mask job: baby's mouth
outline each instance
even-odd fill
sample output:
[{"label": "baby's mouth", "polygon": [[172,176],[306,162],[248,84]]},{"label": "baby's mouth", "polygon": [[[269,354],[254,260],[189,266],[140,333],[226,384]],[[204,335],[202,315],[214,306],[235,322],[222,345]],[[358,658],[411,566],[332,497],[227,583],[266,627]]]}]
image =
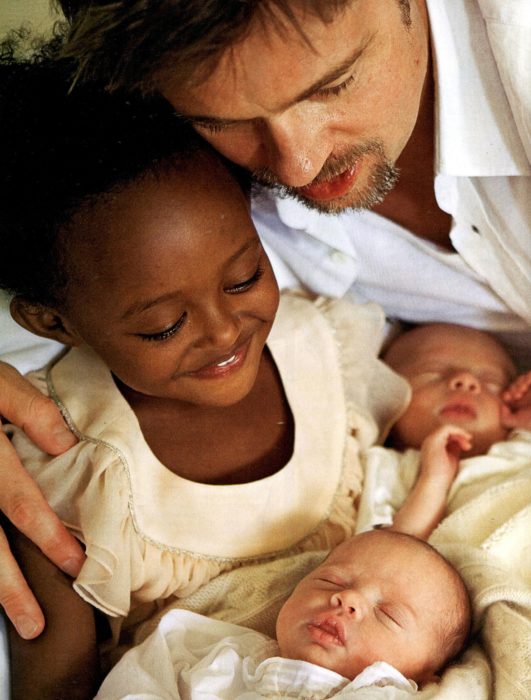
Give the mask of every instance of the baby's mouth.
[{"label": "baby's mouth", "polygon": [[439,414],[445,418],[453,418],[457,419],[461,418],[466,419],[475,419],[477,416],[477,412],[474,406],[467,402],[459,400],[451,402],[442,408]]},{"label": "baby's mouth", "polygon": [[346,631],[344,626],[340,619],[335,616],[329,616],[325,618],[314,620],[307,625],[308,631],[314,640],[325,645],[341,646],[345,646],[346,642]]}]

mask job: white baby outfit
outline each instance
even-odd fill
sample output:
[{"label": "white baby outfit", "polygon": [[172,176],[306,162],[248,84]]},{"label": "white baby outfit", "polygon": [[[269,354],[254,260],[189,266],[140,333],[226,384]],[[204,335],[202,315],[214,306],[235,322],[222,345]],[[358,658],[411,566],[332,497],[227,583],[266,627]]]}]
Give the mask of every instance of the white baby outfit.
[{"label": "white baby outfit", "polygon": [[97,695],[95,700],[156,700],[259,700],[263,698],[288,698],[308,700],[375,698],[368,691],[368,687],[380,687],[393,688],[395,700],[409,697],[416,689],[416,684],[408,680],[393,667],[383,662],[374,663],[351,681],[335,672],[307,662],[279,657],[278,644],[273,640],[253,630],[212,619],[185,610],[174,610],[165,615],[154,633],[144,642],[127,653],[107,677]]}]

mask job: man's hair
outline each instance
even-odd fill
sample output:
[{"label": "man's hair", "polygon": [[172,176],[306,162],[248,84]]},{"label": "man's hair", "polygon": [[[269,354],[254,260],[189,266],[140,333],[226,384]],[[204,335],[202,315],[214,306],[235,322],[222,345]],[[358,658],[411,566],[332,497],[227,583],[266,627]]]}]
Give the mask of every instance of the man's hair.
[{"label": "man's hair", "polygon": [[16,42],[12,36],[0,48],[0,287],[21,296],[31,303],[53,305],[61,302],[68,280],[61,263],[64,244],[68,236],[68,225],[84,207],[95,205],[110,193],[151,174],[157,176],[169,168],[178,168],[199,149],[211,150],[190,127],[180,122],[168,104],[160,98],[147,100],[120,93],[110,94],[93,84],[86,83],[69,91],[73,65],[69,60],[55,61],[46,49],[24,60],[17,60]]},{"label": "man's hair", "polygon": [[[57,0],[71,25],[64,53],[77,61],[76,79],[95,79],[104,83],[109,90],[124,89],[138,91],[144,94],[158,91],[166,80],[177,86],[193,76],[200,79],[209,72],[225,49],[243,39],[255,22],[270,26],[280,32],[291,26],[295,27],[302,39],[309,43],[293,9],[299,8],[329,24],[352,0]],[[405,24],[409,23],[409,0],[398,0]]]}]

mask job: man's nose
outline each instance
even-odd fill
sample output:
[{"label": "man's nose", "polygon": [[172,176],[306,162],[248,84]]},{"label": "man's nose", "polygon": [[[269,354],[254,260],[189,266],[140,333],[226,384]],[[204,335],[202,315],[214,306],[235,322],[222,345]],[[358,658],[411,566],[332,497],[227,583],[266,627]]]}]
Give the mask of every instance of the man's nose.
[{"label": "man's nose", "polygon": [[322,121],[316,118],[312,120],[312,111],[307,109],[294,107],[279,115],[275,115],[263,123],[262,137],[266,160],[265,167],[273,173],[282,184],[293,187],[301,187],[310,183],[318,175],[333,149],[330,133]]},{"label": "man's nose", "polygon": [[450,390],[468,392],[475,394],[480,393],[481,387],[479,380],[471,372],[465,371],[460,371],[455,373],[450,377],[449,384]]},{"label": "man's nose", "polygon": [[340,609],[344,614],[355,617],[357,619],[363,619],[367,612],[367,605],[363,597],[359,592],[352,589],[345,589],[333,594],[331,598],[331,604],[333,608]]}]

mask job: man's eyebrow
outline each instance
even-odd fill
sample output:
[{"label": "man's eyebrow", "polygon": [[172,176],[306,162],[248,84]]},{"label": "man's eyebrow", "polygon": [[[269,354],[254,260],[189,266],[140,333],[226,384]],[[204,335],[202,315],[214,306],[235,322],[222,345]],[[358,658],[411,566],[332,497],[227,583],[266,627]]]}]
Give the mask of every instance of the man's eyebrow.
[{"label": "man's eyebrow", "polygon": [[[288,103],[280,107],[278,111],[283,111],[294,105],[307,99],[320,90],[328,86],[328,84],[340,78],[347,70],[353,66],[360,56],[365,48],[366,44],[362,48],[358,48],[342,62],[330,69],[327,73],[301,92],[292,100]],[[223,127],[252,120],[242,119],[234,119],[201,115],[193,115],[179,114],[179,116],[192,123],[199,126],[214,126]]]}]

